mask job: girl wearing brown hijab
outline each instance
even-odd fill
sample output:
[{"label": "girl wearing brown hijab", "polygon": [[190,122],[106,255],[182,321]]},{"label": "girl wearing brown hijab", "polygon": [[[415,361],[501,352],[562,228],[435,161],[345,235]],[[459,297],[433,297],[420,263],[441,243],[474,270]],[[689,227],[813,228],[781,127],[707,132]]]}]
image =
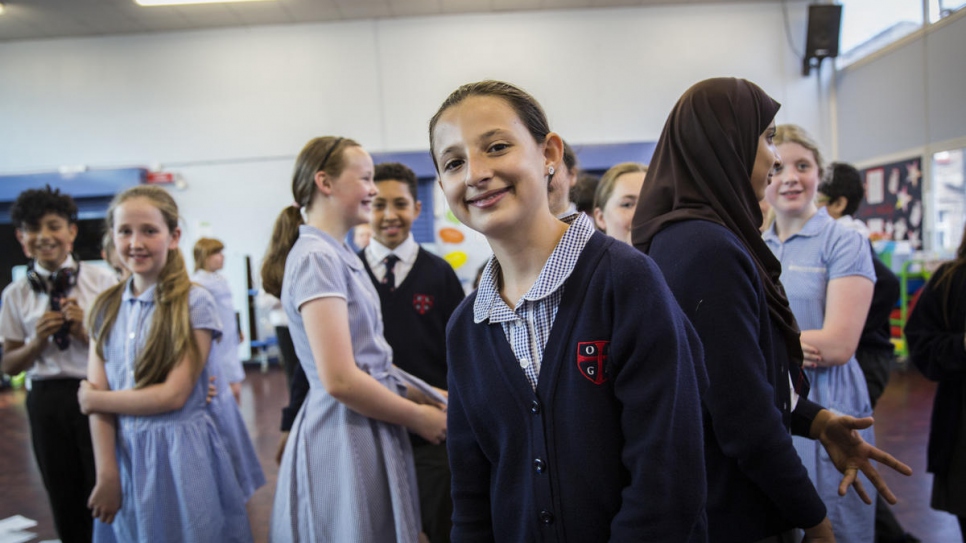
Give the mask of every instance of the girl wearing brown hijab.
[{"label": "girl wearing brown hijab", "polygon": [[808,386],[801,371],[802,355],[798,328],[779,281],[780,265],[760,236],[761,212],[758,204],[776,166],[781,163],[773,142],[775,117],[780,105],[752,83],[741,79],[723,78],[702,81],[684,93],[670,114],[656,148],[633,221],[632,234],[634,245],[651,256],[662,270],[673,293],[703,341],[710,386],[703,400],[708,494],[709,540],[715,542],[792,541],[793,528],[805,529],[805,541],[835,541],[826,510],[793,447],[789,432],[819,439],[844,475],[838,492],[843,495],[851,484],[867,503],[871,503],[855,474],[861,469],[891,504],[896,500],[869,460],[878,460],[904,474],[912,474],[909,467],[863,441],[853,430],[870,426],[873,420],[839,416],[806,399]]}]

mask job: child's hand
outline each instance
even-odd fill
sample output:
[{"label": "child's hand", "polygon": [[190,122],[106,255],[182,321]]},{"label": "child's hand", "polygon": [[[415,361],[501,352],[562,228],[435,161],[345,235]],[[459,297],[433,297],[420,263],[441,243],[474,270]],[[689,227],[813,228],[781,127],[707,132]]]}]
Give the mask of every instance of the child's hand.
[{"label": "child's hand", "polygon": [[207,391],[206,403],[210,404],[214,397],[217,396],[217,388],[215,384],[216,376],[212,376],[209,378],[208,393]]},{"label": "child's hand", "polygon": [[[415,403],[422,405],[428,405],[436,407],[439,409],[445,409],[445,406],[441,404],[415,387],[407,384],[407,389],[406,398]],[[435,389],[439,391],[441,389]],[[445,391],[442,391],[445,395]]]},{"label": "child's hand", "polygon": [[431,405],[417,405],[418,413],[414,425],[409,429],[433,444],[438,444],[446,440],[446,413],[439,408]]},{"label": "child's hand", "polygon": [[832,525],[827,516],[821,523],[813,527],[804,530],[805,534],[804,538],[801,542],[805,543],[814,543],[829,542],[834,543],[835,539],[832,527]]},{"label": "child's hand", "polygon": [[64,315],[60,312],[47,311],[42,315],[38,321],[36,329],[38,338],[42,340],[46,340],[61,328],[65,320]]},{"label": "child's hand", "polygon": [[803,367],[811,369],[819,367],[822,363],[822,358],[821,353],[818,348],[815,347],[804,342],[801,343],[803,354]]},{"label": "child's hand", "polygon": [[86,341],[86,332],[83,327],[84,315],[83,309],[79,306],[76,298],[63,298],[61,301],[61,312],[66,320],[70,323],[70,334],[81,341]]},{"label": "child's hand", "polygon": [[281,461],[287,442],[290,432],[286,431],[282,433],[281,438],[276,453],[275,458],[277,465],[280,465]]},{"label": "child's hand", "polygon": [[78,401],[82,414],[89,415],[94,412],[92,398],[93,393],[98,390],[96,386],[86,380],[81,380],[78,392]]},{"label": "child's hand", "polygon": [[110,477],[98,477],[97,481],[88,501],[88,506],[91,510],[92,516],[108,524],[112,523],[117,512],[121,506],[122,496],[119,478],[115,475]]}]

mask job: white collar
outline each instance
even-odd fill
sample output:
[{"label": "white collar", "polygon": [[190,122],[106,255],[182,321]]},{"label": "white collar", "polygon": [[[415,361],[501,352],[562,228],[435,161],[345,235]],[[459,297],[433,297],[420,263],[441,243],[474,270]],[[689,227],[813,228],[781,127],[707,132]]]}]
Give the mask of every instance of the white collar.
[{"label": "white collar", "polygon": [[[46,280],[54,273],[46,269],[35,261],[34,270],[39,276]],[[76,264],[71,254],[68,255],[64,262],[58,267],[58,271],[62,269],[75,267]]]},{"label": "white collar", "polygon": [[414,263],[418,254],[419,246],[415,241],[413,234],[410,232],[407,238],[399,245],[394,249],[391,250],[379,242],[373,237],[365,250],[371,257],[371,261],[379,262],[386,258],[389,254],[395,254],[403,262],[410,265]]}]

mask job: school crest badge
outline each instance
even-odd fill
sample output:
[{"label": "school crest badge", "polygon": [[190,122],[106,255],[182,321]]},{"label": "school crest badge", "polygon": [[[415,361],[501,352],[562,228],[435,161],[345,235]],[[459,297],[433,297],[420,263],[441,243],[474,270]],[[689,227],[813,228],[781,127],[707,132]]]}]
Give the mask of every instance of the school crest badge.
[{"label": "school crest badge", "polygon": [[578,342],[577,349],[577,365],[579,370],[582,375],[596,385],[600,385],[604,383],[608,380],[608,374],[606,370],[606,363],[609,353],[609,341],[591,341],[589,342]]},{"label": "school crest badge", "polygon": [[415,294],[413,298],[413,307],[420,315],[424,315],[430,311],[434,304],[434,298],[432,295],[420,294]]}]

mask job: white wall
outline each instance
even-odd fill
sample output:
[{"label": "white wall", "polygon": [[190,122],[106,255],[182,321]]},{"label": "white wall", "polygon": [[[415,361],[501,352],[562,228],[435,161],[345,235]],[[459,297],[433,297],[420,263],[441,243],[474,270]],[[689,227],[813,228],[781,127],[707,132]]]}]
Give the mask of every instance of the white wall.
[{"label": "white wall", "polygon": [[[228,246],[229,255],[262,257],[276,213],[291,201],[290,176],[294,156],[305,141],[316,135],[335,134],[353,137],[374,151],[427,149],[427,122],[442,100],[461,83],[496,77],[521,85],[541,100],[557,132],[577,144],[656,140],[672,104],[690,84],[708,77],[726,75],[750,78],[784,104],[778,122],[798,122],[828,142],[824,89],[816,77],[801,78],[800,63],[787,46],[780,2],[453,16],[216,30],[179,33],[0,44],[0,174],[55,169],[60,165],[116,166],[162,166],[183,175],[189,188],[174,193],[186,218],[185,243],[194,243],[201,221]],[[804,40],[805,2],[792,2],[789,9],[797,49]]]},{"label": "white wall", "polygon": [[966,14],[962,12],[910,39],[906,43],[843,70],[838,76],[838,119],[843,160],[863,163],[898,154],[928,150],[935,145],[966,138],[966,101],[964,97],[966,82]]}]

